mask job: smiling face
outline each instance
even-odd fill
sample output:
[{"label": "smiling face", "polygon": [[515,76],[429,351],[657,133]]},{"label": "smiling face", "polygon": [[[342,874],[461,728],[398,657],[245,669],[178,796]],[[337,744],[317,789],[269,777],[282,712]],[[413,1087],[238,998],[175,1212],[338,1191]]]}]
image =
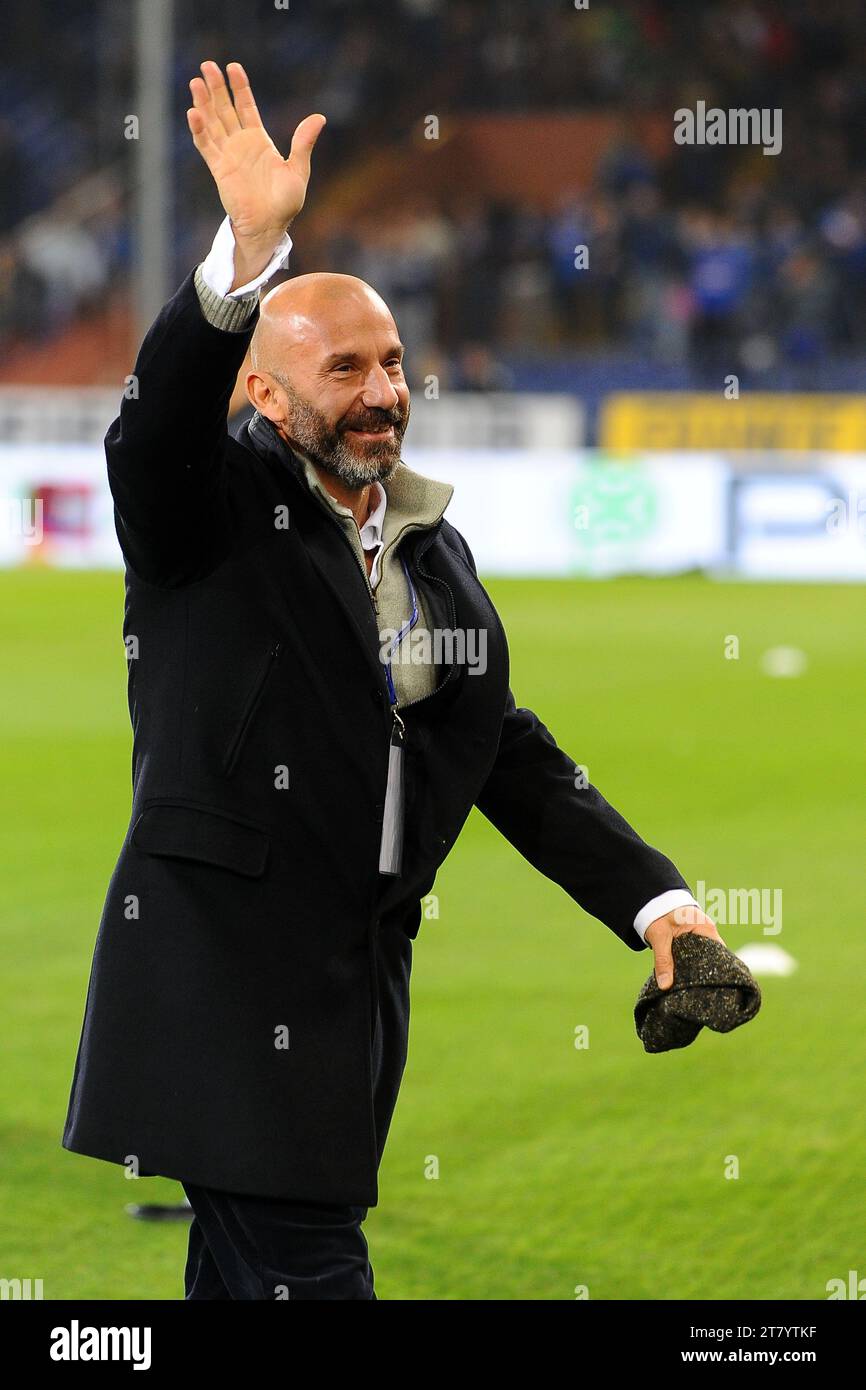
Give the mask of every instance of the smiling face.
[{"label": "smiling face", "polygon": [[368,284],[354,277],[334,274],[313,274],[290,280],[270,293],[263,302],[251,349],[252,369],[247,376],[247,393],[255,408],[274,422],[282,436],[350,488],[357,489],[388,478],[397,466],[410,409],[410,398],[402,367],[403,349],[392,315],[378,294]]}]

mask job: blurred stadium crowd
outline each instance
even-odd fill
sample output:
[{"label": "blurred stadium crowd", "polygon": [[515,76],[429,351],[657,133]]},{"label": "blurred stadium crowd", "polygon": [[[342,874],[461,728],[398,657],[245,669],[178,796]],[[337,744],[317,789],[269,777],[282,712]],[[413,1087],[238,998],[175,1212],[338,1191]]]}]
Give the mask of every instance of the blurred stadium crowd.
[{"label": "blurred stadium crowd", "polygon": [[[212,186],[186,130],[187,83],[203,57],[245,61],[268,129],[283,147],[299,114],[322,109],[329,126],[316,154],[317,189],[374,150],[405,142],[426,112],[612,110],[622,117],[619,137],[599,153],[592,187],[560,188],[538,207],[455,188],[451,197],[394,194],[311,249],[299,235],[293,271],[324,265],[362,275],[383,292],[414,352],[453,360],[455,385],[507,385],[527,358],[538,364],[587,349],[619,359],[714,373],[741,368],[759,374],[784,366],[807,373],[821,361],[866,354],[866,5],[860,0],[621,0],[580,11],[564,0],[291,0],[290,21],[268,0],[177,0],[175,51],[175,281],[205,252],[219,218]],[[48,339],[74,320],[97,312],[107,292],[129,292],[131,158],[123,120],[135,107],[132,7],[103,0],[33,1],[8,28],[0,71],[0,347]],[[699,100],[710,106],[783,108],[783,155],[769,158],[753,147],[677,147],[655,159],[641,139],[641,121],[651,112],[672,113]],[[590,271],[575,270],[574,249],[590,246]]]}]

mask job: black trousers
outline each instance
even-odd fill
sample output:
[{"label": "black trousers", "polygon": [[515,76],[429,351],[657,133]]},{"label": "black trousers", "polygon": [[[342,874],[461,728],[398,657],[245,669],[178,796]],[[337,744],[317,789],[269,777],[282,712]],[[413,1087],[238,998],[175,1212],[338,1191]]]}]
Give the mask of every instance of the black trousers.
[{"label": "black trousers", "polygon": [[186,1300],[274,1300],[357,1299],[376,1300],[367,1243],[361,1228],[367,1213],[367,1207],[290,1201],[233,1194],[186,1183],[182,1184],[193,1210],[185,1275]]},{"label": "black trousers", "polygon": [[[363,1206],[300,1202],[240,1195],[182,1183],[195,1215],[190,1230],[185,1279],[185,1299],[377,1299],[366,1240],[361,1227],[369,1209]],[[380,937],[378,955],[378,1009],[372,1049],[377,1152],[381,1159],[406,1060],[412,940],[396,929]]]}]

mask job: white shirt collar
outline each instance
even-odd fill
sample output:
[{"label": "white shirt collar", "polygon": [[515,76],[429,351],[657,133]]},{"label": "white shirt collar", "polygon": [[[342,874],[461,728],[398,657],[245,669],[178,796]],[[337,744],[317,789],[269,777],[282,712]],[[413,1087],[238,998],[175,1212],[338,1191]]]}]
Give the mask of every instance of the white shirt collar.
[{"label": "white shirt collar", "polygon": [[382,531],[387,503],[387,495],[383,486],[380,482],[376,481],[371,485],[376,491],[379,499],[373,510],[360,530],[361,543],[364,549],[370,549],[380,544],[382,539]]},{"label": "white shirt collar", "polygon": [[[376,549],[369,577],[371,586],[375,586],[379,579],[379,561],[384,549],[383,531],[387,502],[387,494],[382,484],[377,481],[372,484],[378,500],[363,526],[358,529],[363,550]],[[353,518],[351,510],[335,500],[324,488],[310,459],[300,449],[294,449],[303,462],[306,477],[310,488],[319,491],[329,505],[344,516]]]}]

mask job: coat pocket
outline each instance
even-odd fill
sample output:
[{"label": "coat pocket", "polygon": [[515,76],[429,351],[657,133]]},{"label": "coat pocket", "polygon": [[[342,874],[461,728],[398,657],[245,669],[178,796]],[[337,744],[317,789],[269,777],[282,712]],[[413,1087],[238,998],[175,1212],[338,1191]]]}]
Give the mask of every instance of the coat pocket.
[{"label": "coat pocket", "polygon": [[223,772],[228,776],[234,771],[263,695],[267,684],[279,658],[281,650],[281,643],[275,640],[270,646],[258,669],[242,712],[223,757]]},{"label": "coat pocket", "polygon": [[270,843],[269,837],[262,831],[221,811],[181,803],[157,802],[146,805],[136,821],[131,836],[131,843],[147,854],[194,861],[220,867],[247,877],[256,878],[263,874],[267,860]]}]

